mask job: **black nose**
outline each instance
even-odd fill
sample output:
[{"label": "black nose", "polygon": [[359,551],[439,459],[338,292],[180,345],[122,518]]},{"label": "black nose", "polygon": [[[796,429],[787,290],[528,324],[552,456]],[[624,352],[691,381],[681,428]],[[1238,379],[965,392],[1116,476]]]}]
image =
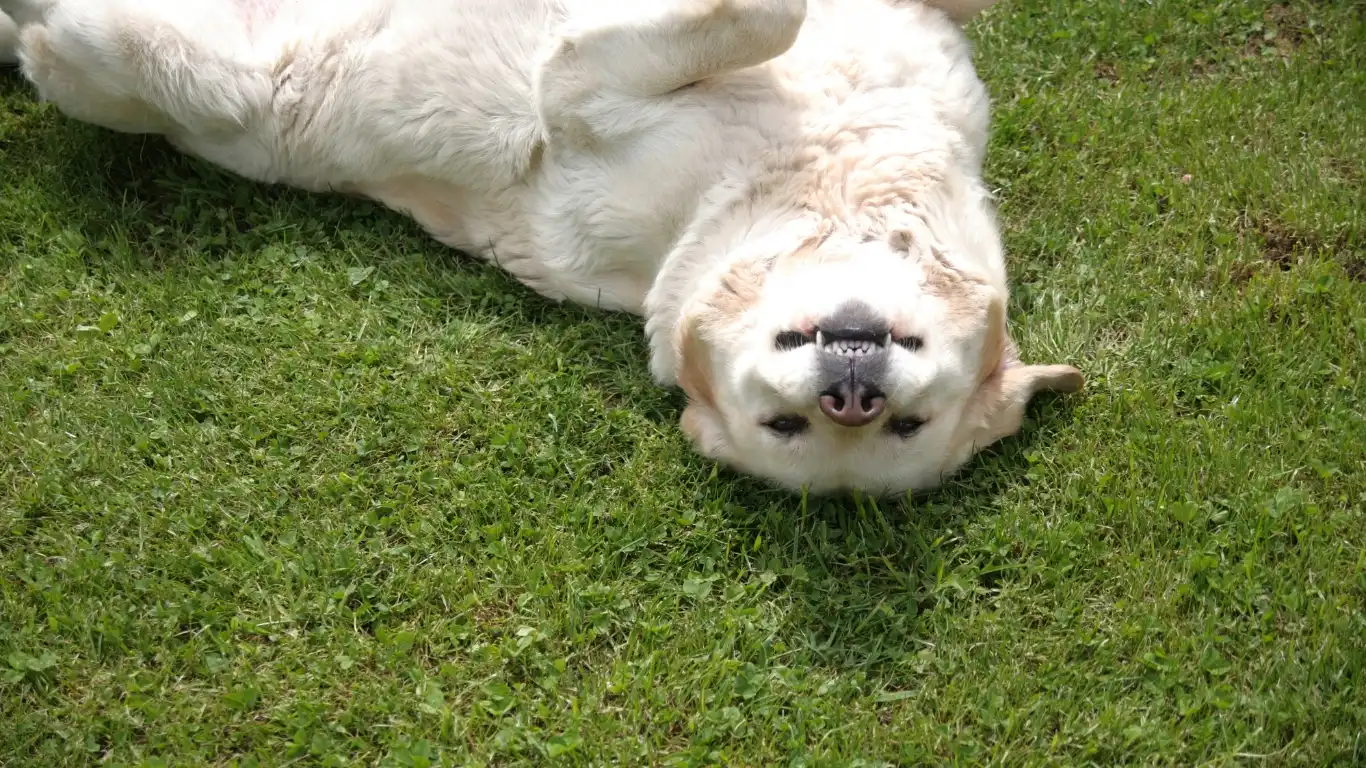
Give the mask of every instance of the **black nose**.
[{"label": "black nose", "polygon": [[857,300],[852,300],[841,305],[818,325],[817,338],[821,348],[819,360],[822,376],[828,385],[819,393],[819,405],[822,412],[836,424],[846,427],[859,427],[869,424],[883,412],[887,401],[879,383],[885,378],[891,326],[869,306]]}]

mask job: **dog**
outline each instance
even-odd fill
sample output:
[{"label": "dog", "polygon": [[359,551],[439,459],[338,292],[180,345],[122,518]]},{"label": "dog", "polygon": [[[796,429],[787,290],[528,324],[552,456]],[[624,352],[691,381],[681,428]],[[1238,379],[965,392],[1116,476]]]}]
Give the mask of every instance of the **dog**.
[{"label": "dog", "polygon": [[1018,431],[1028,402],[1040,391],[1076,392],[1084,380],[1073,366],[1022,364],[1006,328],[1007,275],[994,205],[981,177],[990,106],[961,26],[995,0],[0,0],[0,7],[18,26],[9,53],[43,98],[71,117],[118,131],[164,135],[176,148],[253,180],[362,195],[409,215],[441,242],[490,260],[545,297],[644,315],[654,379],[686,392],[681,428],[702,455],[785,487],[819,493],[853,490],[879,495],[934,488],[982,448]]}]

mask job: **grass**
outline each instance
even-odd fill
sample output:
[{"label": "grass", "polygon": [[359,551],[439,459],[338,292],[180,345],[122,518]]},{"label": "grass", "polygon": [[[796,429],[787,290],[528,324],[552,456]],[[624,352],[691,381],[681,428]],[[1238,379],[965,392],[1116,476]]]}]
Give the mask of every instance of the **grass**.
[{"label": "grass", "polygon": [[435,245],[403,219],[363,202],[256,186],[175,154],[158,140],[112,135],[39,107],[16,75],[0,78],[0,764],[14,765],[723,764],[767,765],[1008,764],[1341,765],[1366,762],[1366,189],[1366,18],[1355,2],[1011,0],[972,29],[996,106],[989,174],[999,191],[1014,284],[1013,329],[1028,359],[1074,362],[1089,374],[1087,395],[1040,402],[1022,433],[979,458],[944,490],[908,501],[798,500],[692,456],[675,425],[681,398],[651,385],[638,321],[545,302],[497,272]]}]

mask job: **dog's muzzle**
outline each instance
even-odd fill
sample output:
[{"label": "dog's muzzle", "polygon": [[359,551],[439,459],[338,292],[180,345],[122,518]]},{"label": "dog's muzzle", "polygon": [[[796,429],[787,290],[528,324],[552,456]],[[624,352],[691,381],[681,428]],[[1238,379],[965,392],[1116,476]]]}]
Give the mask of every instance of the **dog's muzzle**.
[{"label": "dog's muzzle", "polygon": [[850,428],[862,427],[874,421],[885,409],[886,397],[879,386],[885,375],[892,337],[889,324],[863,302],[850,301],[841,305],[819,324],[816,336],[819,353],[818,361],[822,378],[827,384],[819,396],[820,409],[833,423]]}]

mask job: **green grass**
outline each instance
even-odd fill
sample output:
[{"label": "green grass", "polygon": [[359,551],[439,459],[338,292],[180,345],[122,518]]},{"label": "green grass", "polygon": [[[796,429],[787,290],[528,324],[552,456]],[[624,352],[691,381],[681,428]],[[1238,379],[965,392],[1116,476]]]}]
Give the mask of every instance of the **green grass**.
[{"label": "green grass", "polygon": [[1086,395],[1040,402],[1020,436],[989,451],[942,491],[897,504],[843,498],[805,503],[695,458],[675,426],[681,397],[651,385],[638,321],[545,302],[495,271],[434,244],[403,219],[363,202],[255,186],[173,153],[161,141],[109,134],[40,107],[15,75],[0,81],[0,764],[618,764],[873,765],[882,763],[1320,765],[1366,764],[1366,113],[1366,19],[1356,2],[1010,0],[972,30],[996,107],[989,175],[999,189],[1015,291],[1011,321],[1026,358],[1078,364],[1090,377]]}]

